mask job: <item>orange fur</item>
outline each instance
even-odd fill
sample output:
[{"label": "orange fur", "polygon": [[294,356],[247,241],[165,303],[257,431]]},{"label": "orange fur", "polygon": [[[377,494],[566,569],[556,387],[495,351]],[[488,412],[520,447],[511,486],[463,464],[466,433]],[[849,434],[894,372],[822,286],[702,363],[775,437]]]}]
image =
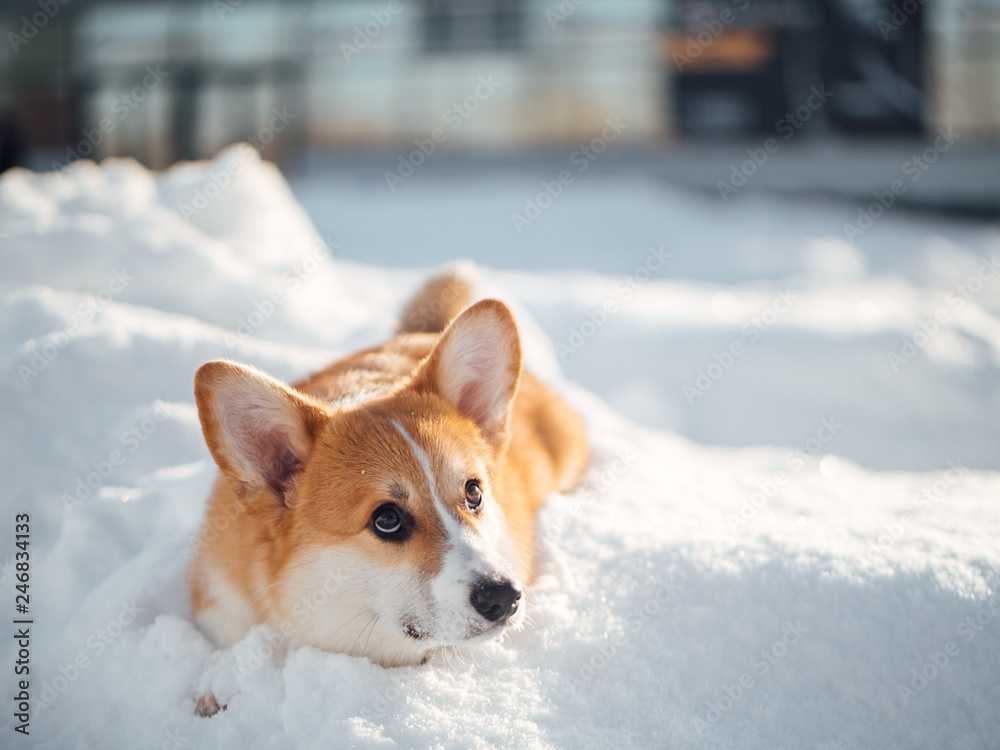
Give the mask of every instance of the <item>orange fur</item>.
[{"label": "orange fur", "polygon": [[[207,362],[196,375],[195,392],[206,442],[222,473],[208,501],[204,526],[191,567],[190,584],[193,611],[219,643],[232,643],[254,622],[267,622],[297,642],[365,654],[384,666],[419,661],[389,647],[367,651],[357,645],[339,647],[312,634],[318,626],[297,612],[293,581],[318,567],[323,554],[330,552],[411,578],[419,586],[439,575],[455,527],[470,537],[497,535],[490,514],[471,511],[465,500],[465,482],[478,478],[487,502],[496,504],[514,546],[512,564],[522,585],[533,578],[536,514],[547,493],[572,489],[587,465],[588,449],[579,417],[555,393],[521,368],[520,338],[509,310],[497,300],[486,300],[467,309],[444,333],[404,333],[379,346],[349,356],[288,387],[258,372],[230,362]],[[386,542],[370,530],[372,511],[391,500],[413,519],[413,532],[404,543]],[[411,316],[430,306],[448,283],[440,277],[428,284],[407,309]],[[452,303],[439,305],[436,323],[442,328],[468,300],[467,286]],[[353,578],[335,595],[365,599]],[[426,640],[448,645],[447,637]]]}]

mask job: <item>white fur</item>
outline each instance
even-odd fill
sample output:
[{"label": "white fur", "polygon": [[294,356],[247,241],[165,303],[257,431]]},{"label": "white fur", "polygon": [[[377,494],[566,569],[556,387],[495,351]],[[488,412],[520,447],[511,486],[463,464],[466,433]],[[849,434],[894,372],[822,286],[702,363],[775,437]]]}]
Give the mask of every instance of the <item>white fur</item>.
[{"label": "white fur", "polygon": [[199,625],[212,641],[221,646],[228,648],[241,640],[249,629],[260,621],[258,616],[244,596],[233,587],[220,572],[208,565],[197,572],[203,581],[206,598],[212,603],[198,614]]},{"label": "white fur", "polygon": [[388,665],[418,664],[436,644],[433,640],[418,640],[406,635],[407,613],[418,611],[422,604],[421,585],[417,573],[407,568],[379,566],[366,556],[351,549],[330,547],[320,551],[306,551],[308,563],[292,566],[282,585],[282,605],[288,617],[282,628],[292,647],[308,644],[332,651],[360,656],[377,655],[379,661]]}]

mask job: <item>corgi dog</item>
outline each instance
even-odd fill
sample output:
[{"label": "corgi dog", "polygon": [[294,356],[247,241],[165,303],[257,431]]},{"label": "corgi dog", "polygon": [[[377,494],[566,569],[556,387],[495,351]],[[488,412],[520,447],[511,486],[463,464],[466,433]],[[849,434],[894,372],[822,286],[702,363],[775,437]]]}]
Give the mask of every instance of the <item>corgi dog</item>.
[{"label": "corgi dog", "polygon": [[219,647],[233,646],[257,623],[267,623],[291,647],[306,646],[363,657],[385,667],[423,664],[439,648],[481,645],[524,623],[526,587],[533,577],[536,513],[548,493],[572,490],[587,467],[589,452],[581,419],[558,395],[522,369],[521,340],[511,311],[500,301],[487,299],[467,307],[471,286],[453,271],[430,280],[408,306],[396,338],[348,357],[290,387],[251,367],[225,360],[206,362],[195,375],[195,394],[204,437],[219,470],[189,572],[192,611],[199,626]]}]

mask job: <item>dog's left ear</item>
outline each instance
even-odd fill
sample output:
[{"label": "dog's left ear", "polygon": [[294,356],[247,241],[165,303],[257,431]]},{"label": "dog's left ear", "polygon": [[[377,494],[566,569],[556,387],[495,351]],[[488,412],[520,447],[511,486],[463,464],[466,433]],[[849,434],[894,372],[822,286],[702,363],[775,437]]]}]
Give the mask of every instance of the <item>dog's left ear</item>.
[{"label": "dog's left ear", "polygon": [[290,507],[290,491],[310,454],[321,426],[329,415],[322,405],[304,397],[278,381],[252,368],[231,361],[219,360],[206,363],[198,371],[195,378],[195,394],[206,443],[221,471],[242,490],[268,491],[275,502],[271,510]]},{"label": "dog's left ear", "polygon": [[475,422],[479,426],[487,440],[497,449],[506,444],[511,410],[521,374],[522,358],[520,340],[516,323],[508,307],[498,300],[487,299],[469,307],[451,323],[414,377],[413,386],[417,391],[434,391],[452,404],[459,413]]}]

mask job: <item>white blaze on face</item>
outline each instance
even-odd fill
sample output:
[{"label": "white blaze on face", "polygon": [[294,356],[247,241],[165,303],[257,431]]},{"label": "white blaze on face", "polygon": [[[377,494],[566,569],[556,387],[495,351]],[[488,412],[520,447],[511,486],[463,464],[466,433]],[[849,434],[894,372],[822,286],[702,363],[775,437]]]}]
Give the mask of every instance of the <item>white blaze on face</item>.
[{"label": "white blaze on face", "polygon": [[[399,422],[391,421],[411,449],[424,474],[428,490],[447,534],[447,545],[439,572],[430,582],[431,610],[419,618],[427,626],[429,636],[444,644],[463,642],[489,631],[498,630],[500,626],[481,617],[473,608],[470,601],[472,587],[485,579],[504,578],[518,585],[518,579],[512,564],[513,550],[501,509],[489,497],[485,497],[480,515],[484,529],[482,533],[458,517],[443,499],[428,455]],[[523,618],[523,607],[503,624],[516,626]]]}]

